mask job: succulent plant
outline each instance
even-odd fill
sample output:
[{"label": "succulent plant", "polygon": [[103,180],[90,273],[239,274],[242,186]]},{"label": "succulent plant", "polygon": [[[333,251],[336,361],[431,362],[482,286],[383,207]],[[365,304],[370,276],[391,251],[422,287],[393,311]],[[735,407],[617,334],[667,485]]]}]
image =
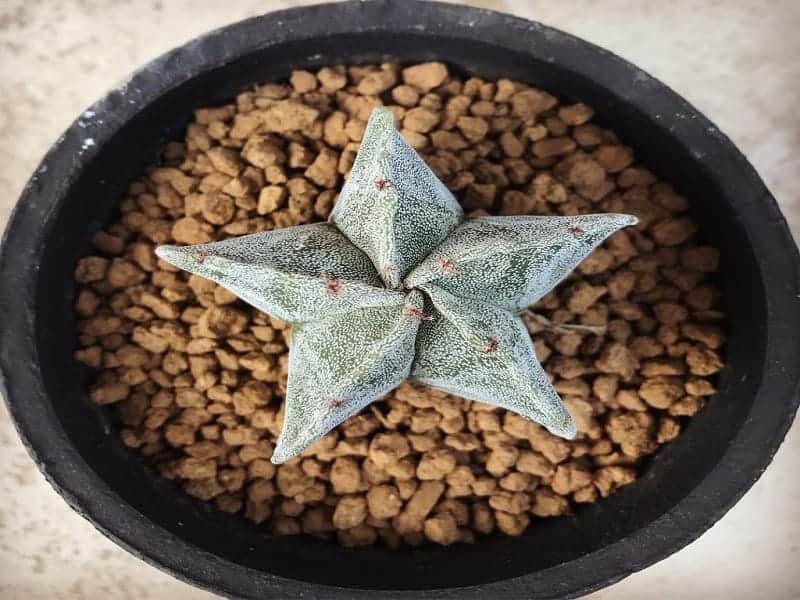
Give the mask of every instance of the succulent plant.
[{"label": "succulent plant", "polygon": [[637,221],[632,215],[604,214],[563,217],[531,216],[466,218],[453,195],[395,129],[392,111],[379,107],[371,115],[356,159],[328,222],[298,226],[193,246],[160,246],[157,256],[182,269],[214,281],[258,309],[293,325],[283,427],[271,461],[278,464],[298,454],[327,432],[409,378],[453,394],[503,407],[539,423],[555,434],[569,439],[575,435],[574,423],[535,356],[530,336],[519,314],[549,291],[610,234]]}]

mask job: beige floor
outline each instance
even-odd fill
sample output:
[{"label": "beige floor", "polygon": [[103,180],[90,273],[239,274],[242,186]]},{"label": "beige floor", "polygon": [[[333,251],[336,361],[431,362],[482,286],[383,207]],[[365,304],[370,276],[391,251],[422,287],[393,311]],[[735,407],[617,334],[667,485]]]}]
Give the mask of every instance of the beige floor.
[{"label": "beige floor", "polygon": [[[474,4],[541,20],[599,44],[638,64],[676,89],[717,123],[748,155],[778,199],[796,234],[800,232],[800,82],[800,1],[736,0],[705,2],[694,0],[595,0],[561,1],[488,0]],[[275,8],[302,3],[273,0],[1,0],[0,5],[0,225],[4,222],[26,179],[48,146],[79,112],[130,71],[164,51],[210,29]],[[200,599],[213,597],[175,580],[129,556],[69,510],[43,480],[19,442],[4,409],[0,412],[0,599]],[[595,599],[800,599],[800,584],[796,575],[800,543],[800,458],[800,429],[795,427],[767,473],[728,515],[697,542],[667,560],[591,597]]]}]

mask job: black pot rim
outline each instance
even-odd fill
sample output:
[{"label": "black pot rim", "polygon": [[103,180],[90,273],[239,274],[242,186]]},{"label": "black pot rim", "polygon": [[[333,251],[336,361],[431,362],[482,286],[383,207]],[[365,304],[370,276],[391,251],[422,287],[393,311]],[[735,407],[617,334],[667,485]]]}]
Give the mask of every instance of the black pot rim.
[{"label": "black pot rim", "polygon": [[[630,536],[574,561],[568,572],[562,564],[549,569],[550,589],[537,588],[537,596],[576,596],[618,580],[661,559],[692,541],[719,519],[744,494],[766,468],[790,426],[797,408],[800,355],[800,262],[795,244],[775,201],[745,158],[711,122],[667,87],[619,57],[562,32],[533,22],[485,10],[429,2],[377,0],[367,3],[357,1],[284,10],[230,25],[195,39],[149,63],[86,111],[104,124],[91,130],[94,144],[87,143],[87,124],[79,119],[56,141],[26,186],[5,231],[0,259],[0,362],[4,395],[23,443],[51,485],[79,513],[104,534],[141,559],[185,581],[221,593],[245,597],[253,588],[235,581],[257,580],[263,594],[279,597],[299,596],[311,589],[330,597],[352,598],[375,594],[365,590],[320,586],[273,576],[219,559],[152,523],[124,502],[95,474],[73,447],[50,406],[39,369],[34,322],[34,307],[28,302],[35,290],[38,258],[44,245],[44,228],[57,198],[66,191],[83,165],[117,129],[145,105],[204,70],[223,65],[246,52],[278,42],[311,38],[319,34],[380,30],[389,22],[395,31],[442,31],[485,37],[502,46],[523,48],[531,31],[543,36],[553,61],[565,64],[599,84],[614,89],[621,82],[635,82],[626,91],[625,101],[669,126],[674,136],[693,149],[710,173],[725,174],[718,182],[725,193],[736,196],[743,226],[758,257],[770,257],[759,264],[768,293],[768,343],[763,380],[751,413],[715,469],[671,511]],[[523,594],[533,581],[525,577],[459,589],[392,592],[394,597],[486,597]],[[592,60],[592,72],[581,65]]]}]

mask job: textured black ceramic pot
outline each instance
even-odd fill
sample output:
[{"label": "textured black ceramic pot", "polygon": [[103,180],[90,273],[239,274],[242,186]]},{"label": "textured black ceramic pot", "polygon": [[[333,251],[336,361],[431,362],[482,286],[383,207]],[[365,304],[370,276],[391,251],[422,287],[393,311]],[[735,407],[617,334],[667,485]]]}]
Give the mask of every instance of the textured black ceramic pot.
[{"label": "textured black ceramic pot", "polygon": [[[7,230],[0,260],[0,308],[3,382],[10,410],[33,457],[56,490],[97,528],[136,555],[178,577],[223,594],[247,597],[366,597],[381,589],[393,597],[515,597],[544,598],[574,596],[609,584],[680,549],[721,517],[761,474],[787,431],[797,406],[800,310],[797,251],[775,202],[747,161],[714,125],[674,93],[633,66],[590,44],[534,23],[491,12],[437,4],[373,1],[295,9],[249,20],[206,35],[155,60],[85,112],[55,144],[26,187]],[[694,212],[710,242],[722,250],[722,275],[731,320],[726,366],[716,396],[680,437],[655,457],[642,478],[617,494],[570,517],[543,522],[522,538],[491,537],[476,544],[391,551],[381,548],[346,549],[303,537],[267,538],[247,524],[192,499],[152,473],[121,444],[105,412],[85,398],[86,374],[73,363],[72,273],[76,260],[87,251],[90,234],[109,221],[126,183],[156,158],[156,149],[179,133],[195,107],[225,100],[250,83],[285,77],[291,69],[364,61],[432,59],[442,59],[457,68],[489,78],[505,76],[533,83],[566,99],[579,99],[595,106],[599,119],[635,148],[639,159],[693,200]]]}]

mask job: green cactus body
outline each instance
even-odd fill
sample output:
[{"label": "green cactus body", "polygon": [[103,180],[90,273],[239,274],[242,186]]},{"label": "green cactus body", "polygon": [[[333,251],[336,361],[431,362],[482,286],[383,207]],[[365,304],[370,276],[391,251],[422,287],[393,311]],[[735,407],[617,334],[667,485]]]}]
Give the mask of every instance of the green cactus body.
[{"label": "green cactus body", "polygon": [[485,217],[466,220],[454,197],[395,129],[391,110],[377,107],[370,118],[352,170],[327,223],[298,226],[189,247],[161,246],[156,251],[159,257],[180,268],[215,281],[260,310],[293,324],[284,425],[271,460],[277,464],[299,454],[316,440],[409,377],[449,393],[503,407],[542,424],[555,434],[569,438],[575,435],[574,423],[536,358],[530,337],[518,314],[546,294],[610,234],[637,221],[632,215],[604,214],[567,217]]},{"label": "green cactus body", "polygon": [[397,288],[408,272],[434,250],[463,219],[463,211],[453,196],[413,149],[404,140],[395,127],[393,113],[386,109],[376,109],[371,116],[354,164],[330,217],[332,223],[369,256],[388,288]]}]

